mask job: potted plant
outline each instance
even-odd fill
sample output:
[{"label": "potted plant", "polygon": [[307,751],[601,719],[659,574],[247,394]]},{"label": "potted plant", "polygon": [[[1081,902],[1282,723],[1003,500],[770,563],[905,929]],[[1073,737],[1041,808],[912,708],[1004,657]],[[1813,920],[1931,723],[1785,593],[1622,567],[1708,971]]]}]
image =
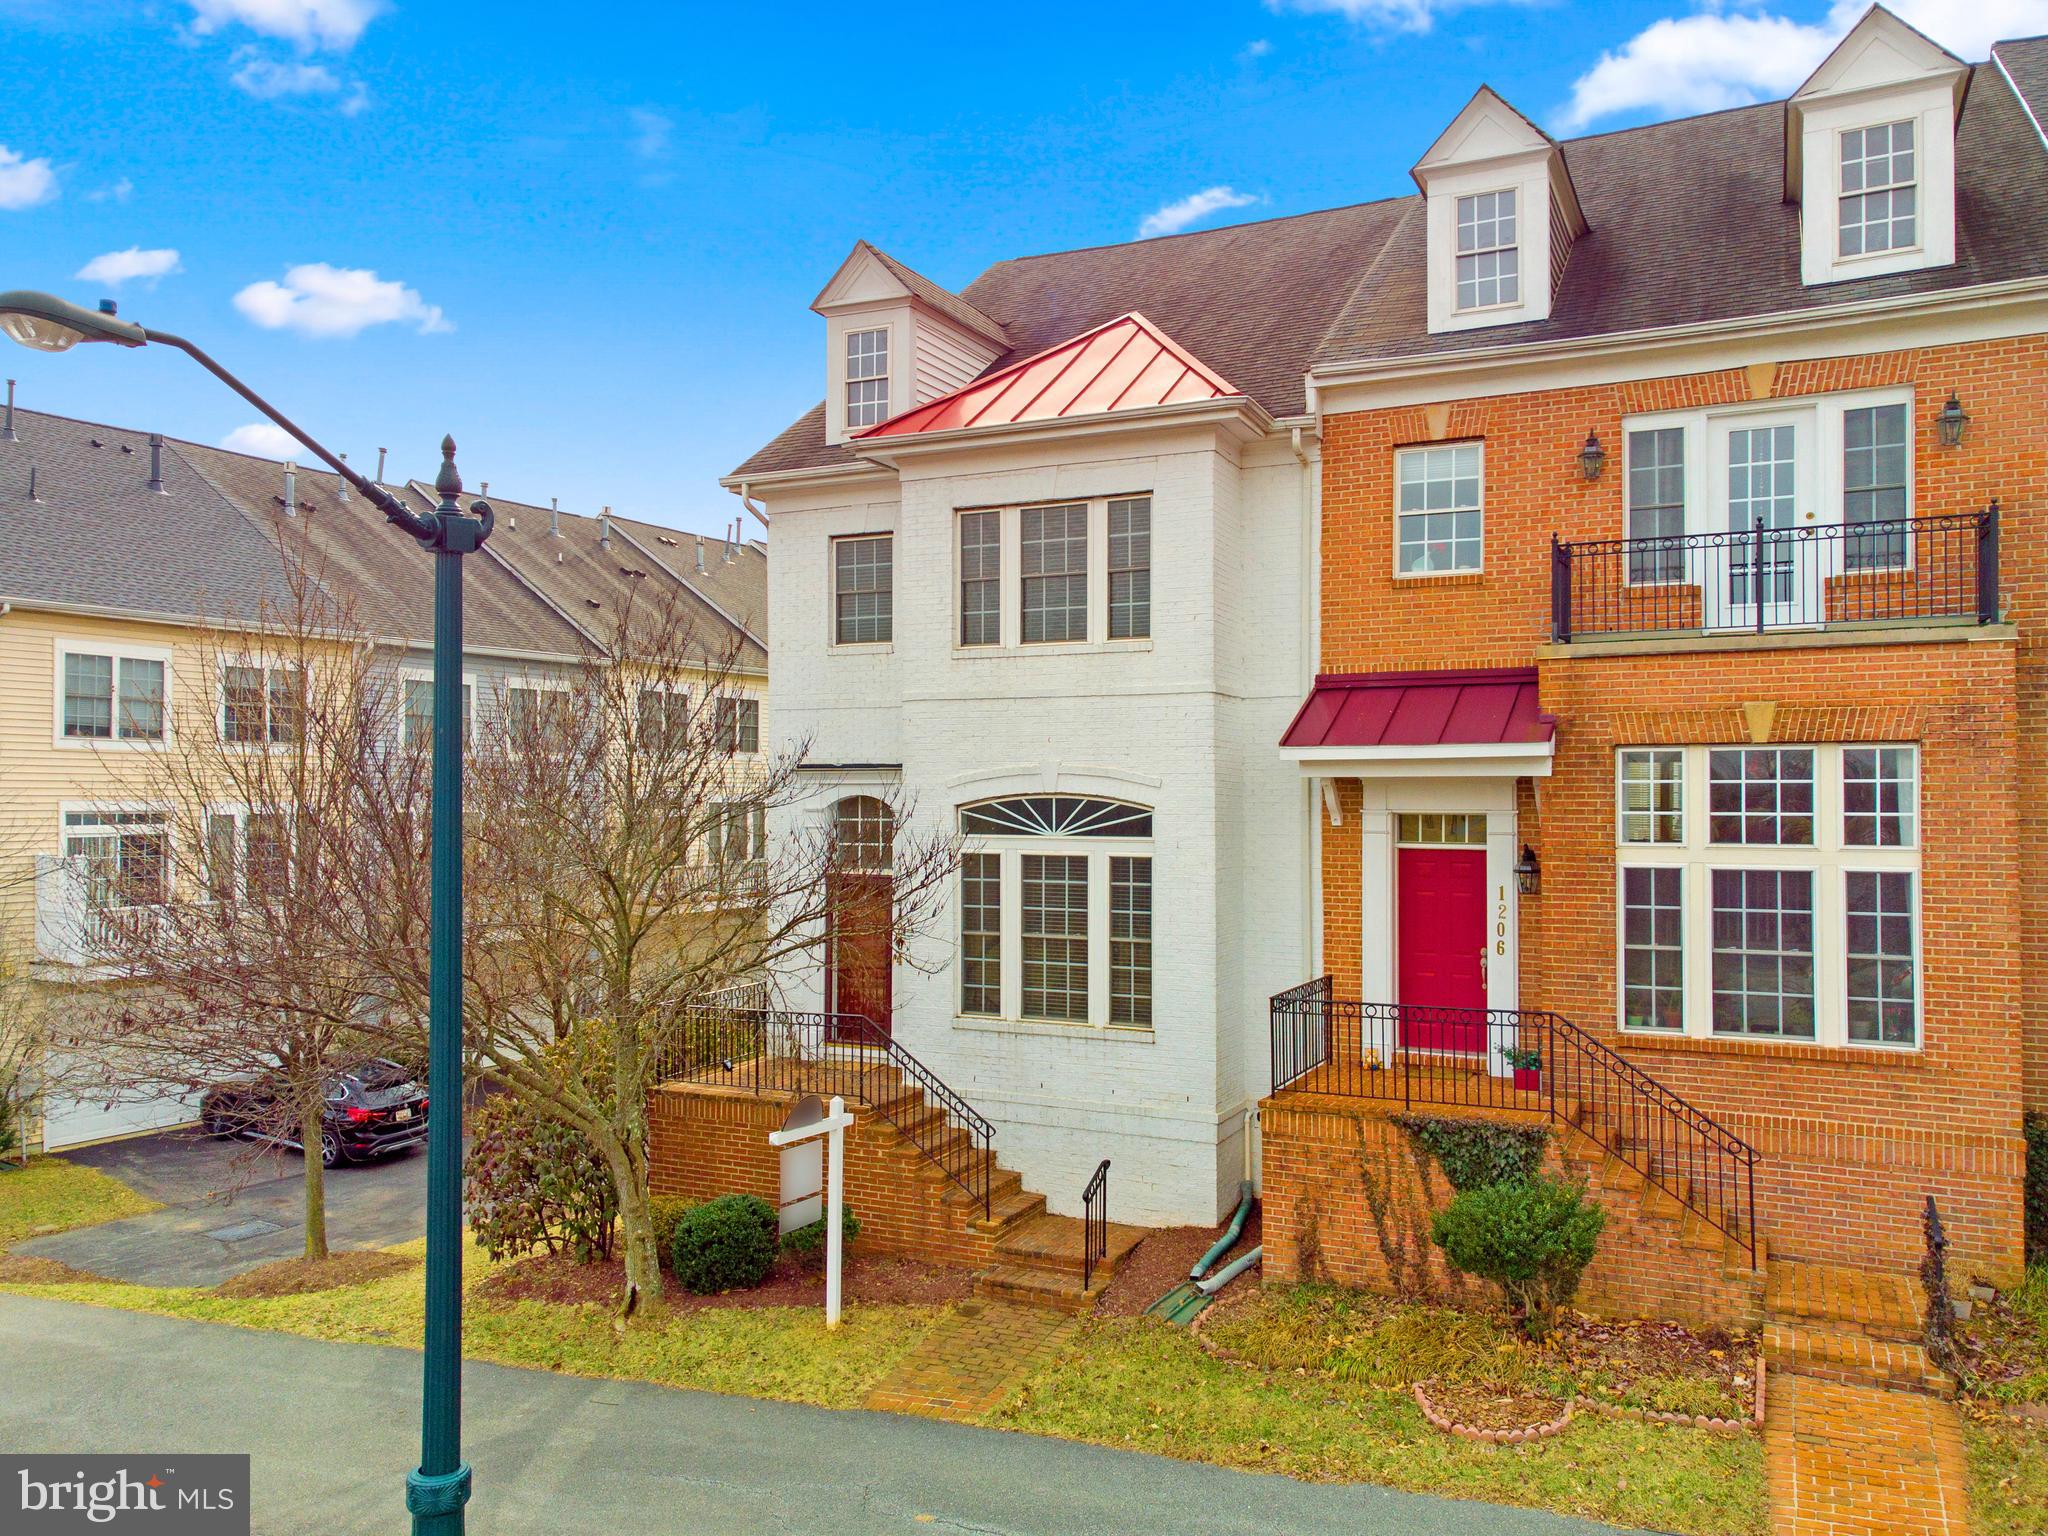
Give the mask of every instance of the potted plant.
[{"label": "potted plant", "polygon": [[1512,1085],[1516,1091],[1540,1091],[1542,1084],[1542,1059],[1540,1051],[1534,1048],[1508,1047],[1503,1049],[1503,1057],[1512,1070]]}]

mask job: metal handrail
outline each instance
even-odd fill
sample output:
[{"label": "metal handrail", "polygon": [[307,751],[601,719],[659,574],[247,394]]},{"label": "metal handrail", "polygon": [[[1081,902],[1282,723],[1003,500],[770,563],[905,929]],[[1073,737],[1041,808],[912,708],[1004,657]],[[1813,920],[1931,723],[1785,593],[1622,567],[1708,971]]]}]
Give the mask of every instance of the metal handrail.
[{"label": "metal handrail", "polygon": [[1082,1199],[1084,1225],[1083,1290],[1089,1289],[1096,1263],[1107,1256],[1108,1242],[1107,1188],[1110,1160],[1103,1159],[1084,1188]]},{"label": "metal handrail", "polygon": [[1552,535],[1552,639],[1561,644],[1584,638],[1679,631],[1726,632],[1950,619],[1992,624],[2000,619],[1999,510],[1995,500],[1985,511],[1771,528],[1760,519],[1750,528],[1645,537],[1564,541]]},{"label": "metal handrail", "polygon": [[[657,1076],[658,1080],[695,1079],[754,1092],[810,1092],[861,1099],[990,1215],[992,1206],[994,1125],[866,1015],[706,1003],[690,1008]],[[942,1111],[935,1124],[916,1112],[928,1102]]]},{"label": "metal handrail", "polygon": [[1272,1091],[1296,1087],[1319,1094],[1535,1112],[1569,1125],[1746,1248],[1753,1268],[1757,1260],[1754,1180],[1758,1154],[1750,1144],[1563,1016],[1546,1010],[1485,1010],[1367,1002],[1335,998],[1332,978],[1327,975],[1275,995],[1269,1004]]}]

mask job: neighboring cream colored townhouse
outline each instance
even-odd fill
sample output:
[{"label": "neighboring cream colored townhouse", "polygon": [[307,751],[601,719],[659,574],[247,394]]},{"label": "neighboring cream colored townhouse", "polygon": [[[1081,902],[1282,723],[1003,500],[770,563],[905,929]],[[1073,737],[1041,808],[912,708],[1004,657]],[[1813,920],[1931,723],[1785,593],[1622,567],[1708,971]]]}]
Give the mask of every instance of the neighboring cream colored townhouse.
[{"label": "neighboring cream colored townhouse", "polygon": [[[174,750],[178,718],[202,698],[223,699],[224,680],[206,660],[205,634],[292,606],[279,541],[286,522],[309,543],[328,594],[353,605],[356,625],[388,651],[407,691],[404,718],[423,717],[433,638],[430,564],[335,476],[298,469],[288,482],[284,464],[151,435],[17,408],[0,427],[0,963],[28,974],[33,1005],[59,1009],[75,987],[106,982],[88,963],[89,902],[146,903],[176,868],[163,810],[132,798],[134,755]],[[587,517],[493,497],[498,526],[482,558],[469,562],[465,604],[466,690],[479,719],[505,706],[515,690],[546,686],[604,647],[612,614],[652,581],[695,612],[709,668],[732,652],[742,691],[765,695],[766,548],[756,542],[708,540],[616,516]],[[174,1095],[107,1106],[50,1093],[30,1134],[49,1151],[190,1119],[191,1104]],[[733,727],[743,746],[759,750],[761,703],[739,703]],[[390,487],[427,510],[435,504],[429,486],[414,482]],[[83,883],[54,878],[64,860],[82,860],[95,878]]]}]

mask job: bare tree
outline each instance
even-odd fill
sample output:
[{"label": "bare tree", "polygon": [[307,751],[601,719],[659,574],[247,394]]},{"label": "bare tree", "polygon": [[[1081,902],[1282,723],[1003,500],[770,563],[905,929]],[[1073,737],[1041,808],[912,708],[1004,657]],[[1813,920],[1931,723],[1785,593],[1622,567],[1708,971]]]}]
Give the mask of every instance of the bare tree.
[{"label": "bare tree", "polygon": [[[848,855],[830,824],[799,827],[769,846],[764,832],[773,813],[805,799],[802,750],[759,751],[757,715],[739,668],[740,647],[705,631],[682,598],[644,599],[617,620],[606,647],[552,681],[507,689],[494,710],[479,707],[466,784],[465,1045],[481,1072],[580,1132],[608,1163],[618,1194],[629,1304],[658,1302],[663,1286],[649,1209],[647,1097],[677,1059],[695,1009],[739,984],[765,980],[815,956],[843,886],[832,877]],[[346,905],[383,921],[362,947],[389,965],[389,1007],[423,1016],[427,1001],[428,851],[424,786],[412,782],[375,786],[361,798],[384,814],[388,857],[360,867],[387,883]],[[895,952],[930,918],[957,855],[953,836],[910,830],[908,811],[894,811],[892,898],[839,917],[880,927]]]},{"label": "bare tree", "polygon": [[305,1257],[327,1257],[323,1111],[333,1077],[378,1051],[417,1054],[378,1007],[377,971],[358,945],[365,925],[345,904],[366,888],[355,868],[383,852],[362,805],[362,761],[374,756],[386,784],[426,775],[422,753],[401,746],[395,729],[394,668],[358,628],[350,603],[329,595],[303,540],[286,528],[279,537],[289,598],[202,631],[196,649],[197,688],[185,688],[163,751],[123,758],[123,792],[155,817],[143,834],[85,861],[91,958],[121,976],[71,1057],[102,1096],[197,1094],[222,1081],[255,1079],[262,1087],[221,1130],[254,1132],[264,1142],[296,1142],[304,1153]]}]

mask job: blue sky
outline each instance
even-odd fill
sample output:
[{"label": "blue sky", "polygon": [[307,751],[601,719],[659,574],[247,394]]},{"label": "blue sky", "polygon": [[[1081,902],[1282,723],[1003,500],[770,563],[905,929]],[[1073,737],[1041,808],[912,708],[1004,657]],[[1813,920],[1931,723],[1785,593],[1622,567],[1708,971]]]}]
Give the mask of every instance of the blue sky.
[{"label": "blue sky", "polygon": [[[502,0],[0,0],[0,32],[11,66],[0,108],[0,287],[45,287],[87,303],[114,294],[128,317],[191,335],[366,468],[387,445],[394,474],[431,475],[441,432],[456,434],[467,478],[521,498],[716,531],[738,508],[714,480],[818,399],[823,384],[822,322],[805,307],[856,238],[865,237],[954,289],[1001,257],[1332,206],[1406,191],[1406,170],[1482,79],[1557,132],[1591,131],[1785,94],[1862,8],[1855,0],[1777,0],[1697,6],[1678,0],[1195,0],[1012,7],[592,5],[585,9]],[[91,348],[49,358],[10,348],[0,363],[25,405],[221,443],[254,415],[176,354]],[[1994,38],[2048,31],[2048,0],[1901,0],[1894,8],[1974,60]]]}]

